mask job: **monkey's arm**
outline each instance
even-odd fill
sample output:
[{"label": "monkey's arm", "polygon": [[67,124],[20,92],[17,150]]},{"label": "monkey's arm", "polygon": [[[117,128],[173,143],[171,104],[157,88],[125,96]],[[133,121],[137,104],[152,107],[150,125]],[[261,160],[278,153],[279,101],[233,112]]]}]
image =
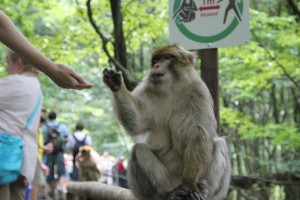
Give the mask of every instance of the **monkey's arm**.
[{"label": "monkey's arm", "polygon": [[121,90],[113,94],[114,98],[113,99],[113,104],[115,112],[119,121],[129,134],[135,135],[144,131],[141,127],[140,116],[141,115],[139,110],[138,107],[136,99],[126,90],[125,89],[121,89]]},{"label": "monkey's arm", "polygon": [[127,132],[133,135],[138,133],[142,131],[141,124],[139,121],[140,117],[140,112],[138,108],[138,104],[137,99],[133,97],[129,91],[127,89],[122,79],[122,78],[121,74],[111,69],[104,69],[103,74],[103,80],[105,83],[111,90],[113,94],[113,105],[118,119]]}]

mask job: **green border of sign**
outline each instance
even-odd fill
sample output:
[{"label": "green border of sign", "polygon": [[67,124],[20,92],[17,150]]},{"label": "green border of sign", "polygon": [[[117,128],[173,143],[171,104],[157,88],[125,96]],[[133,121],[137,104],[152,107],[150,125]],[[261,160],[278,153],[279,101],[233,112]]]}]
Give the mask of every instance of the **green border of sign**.
[{"label": "green border of sign", "polygon": [[[203,36],[197,35],[188,30],[183,24],[182,24],[177,23],[177,18],[175,19],[175,23],[182,34],[186,36],[188,38],[192,40],[197,42],[204,43],[215,42],[220,40],[226,37],[233,32],[233,31],[237,26],[239,23],[239,22],[236,17],[235,17],[227,28],[223,31],[215,35],[211,36]],[[181,4],[181,0],[175,0],[173,8],[173,12],[174,14],[177,10],[177,9]],[[241,16],[243,13],[244,4],[243,6],[243,0],[241,0],[240,3],[237,4],[239,9],[241,13]]]}]

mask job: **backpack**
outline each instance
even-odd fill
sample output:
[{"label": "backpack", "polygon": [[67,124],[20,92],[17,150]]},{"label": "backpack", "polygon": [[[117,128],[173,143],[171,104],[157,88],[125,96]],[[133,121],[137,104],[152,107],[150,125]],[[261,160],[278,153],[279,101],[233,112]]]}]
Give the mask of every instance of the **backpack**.
[{"label": "backpack", "polygon": [[73,153],[74,159],[79,152],[79,149],[80,147],[85,145],[85,142],[87,135],[86,133],[82,141],[79,141],[76,137],[74,133],[73,135],[74,140],[75,138],[75,144],[73,149]]},{"label": "backpack", "polygon": [[60,125],[60,124],[57,125],[53,127],[50,127],[50,126],[46,124],[47,128],[47,133],[48,139],[46,143],[46,144],[51,143],[53,144],[53,152],[50,154],[55,154],[62,151],[62,148],[63,140],[62,140],[60,132],[59,133],[58,129]]}]

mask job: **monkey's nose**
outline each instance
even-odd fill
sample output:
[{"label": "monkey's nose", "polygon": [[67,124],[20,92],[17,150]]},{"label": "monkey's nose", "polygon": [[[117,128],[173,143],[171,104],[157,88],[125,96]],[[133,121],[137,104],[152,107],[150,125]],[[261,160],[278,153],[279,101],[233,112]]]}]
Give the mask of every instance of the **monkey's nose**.
[{"label": "monkey's nose", "polygon": [[159,64],[155,64],[154,67],[155,68],[159,68],[161,66]]}]

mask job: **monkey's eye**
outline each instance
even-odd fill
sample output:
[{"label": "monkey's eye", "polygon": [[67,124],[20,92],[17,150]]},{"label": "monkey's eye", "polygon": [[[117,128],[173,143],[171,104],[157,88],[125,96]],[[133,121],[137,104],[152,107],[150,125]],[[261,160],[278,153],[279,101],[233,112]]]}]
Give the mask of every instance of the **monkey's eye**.
[{"label": "monkey's eye", "polygon": [[174,56],[167,54],[168,55],[164,55],[162,58],[162,60],[169,60],[174,58]]},{"label": "monkey's eye", "polygon": [[156,63],[170,60],[175,58],[175,56],[168,54],[163,54],[165,55],[156,56],[152,58],[152,65],[153,67]]},{"label": "monkey's eye", "polygon": [[158,62],[160,61],[161,57],[156,56],[156,58],[155,56],[152,60],[152,66]]}]

